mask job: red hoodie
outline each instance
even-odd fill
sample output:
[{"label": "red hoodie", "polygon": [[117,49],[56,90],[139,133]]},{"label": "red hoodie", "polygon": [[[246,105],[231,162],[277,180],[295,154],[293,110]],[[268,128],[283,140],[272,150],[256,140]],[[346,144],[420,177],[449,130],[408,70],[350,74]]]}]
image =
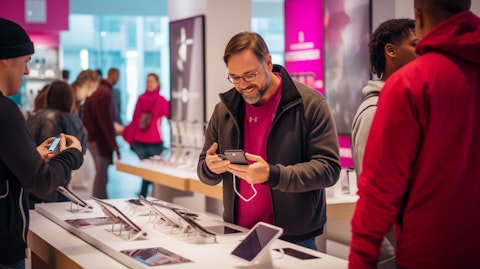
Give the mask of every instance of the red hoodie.
[{"label": "red hoodie", "polygon": [[480,232],[480,215],[477,210],[480,206],[480,173],[476,169],[480,162],[480,19],[471,12],[463,12],[440,24],[422,39],[416,48],[420,57],[396,72],[386,83],[380,95],[377,112],[372,125],[366,148],[362,173],[359,180],[359,198],[352,222],[352,238],[349,268],[375,268],[383,235],[395,224],[397,263],[401,268],[479,268]]}]

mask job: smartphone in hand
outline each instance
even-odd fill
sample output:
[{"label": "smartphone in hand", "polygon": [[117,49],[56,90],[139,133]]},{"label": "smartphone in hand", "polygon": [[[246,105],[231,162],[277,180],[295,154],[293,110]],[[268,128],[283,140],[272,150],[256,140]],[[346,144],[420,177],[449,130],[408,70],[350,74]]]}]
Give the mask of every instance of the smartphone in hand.
[{"label": "smartphone in hand", "polygon": [[48,149],[48,151],[52,153],[56,151],[59,147],[60,141],[60,136],[57,136],[52,142]]},{"label": "smartphone in hand", "polygon": [[233,149],[229,150],[225,150],[224,155],[232,164],[235,164],[248,165],[248,160],[246,159],[244,151],[241,149]]}]

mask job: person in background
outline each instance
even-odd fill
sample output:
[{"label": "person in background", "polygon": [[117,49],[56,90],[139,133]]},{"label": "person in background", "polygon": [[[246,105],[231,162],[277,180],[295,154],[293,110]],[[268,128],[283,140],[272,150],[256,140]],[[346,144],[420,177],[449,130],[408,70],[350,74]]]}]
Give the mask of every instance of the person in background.
[{"label": "person in background", "polygon": [[80,72],[76,79],[72,84],[75,94],[75,100],[76,100],[75,104],[74,113],[78,115],[81,118],[83,118],[83,109],[86,99],[92,95],[95,92],[99,85],[101,80],[101,76],[97,72],[93,70],[88,69]]},{"label": "person in background", "polygon": [[377,111],[373,120],[366,146],[362,171],[359,181],[359,197],[352,221],[352,237],[349,268],[376,268],[382,238],[395,223],[396,263],[398,268],[477,268],[480,245],[480,215],[476,214],[474,208],[480,204],[480,183],[476,167],[480,162],[480,104],[480,18],[470,12],[471,0],[414,0],[415,33],[420,40],[416,48],[419,57],[395,72],[385,83],[380,95]]},{"label": "person in background", "polygon": [[[215,185],[223,182],[224,220],[248,228],[261,221],[279,226],[285,230],[281,239],[316,250],[315,237],[322,234],[326,220],[326,199],[324,189],[333,185],[337,182],[341,169],[337,133],[326,99],[317,91],[303,84],[294,81],[282,66],[274,65],[267,46],[261,36],[252,32],[241,32],[233,37],[227,44],[223,58],[229,72],[227,78],[235,87],[220,95],[221,102],[216,105],[205,134],[205,143],[199,158],[197,172],[201,181],[209,185]],[[243,149],[250,165],[233,164],[218,155],[229,149]]]},{"label": "person in background", "polygon": [[117,88],[113,88],[112,93],[112,102],[114,110],[114,117],[115,123],[119,125],[124,125],[122,124],[121,113],[121,93],[119,89]]},{"label": "person in background", "polygon": [[[140,159],[145,159],[155,155],[160,155],[164,149],[163,141],[161,133],[161,123],[163,117],[169,118],[170,116],[169,102],[164,97],[160,95],[160,83],[158,75],[151,73],[147,75],[146,90],[143,94],[140,95],[137,101],[133,116],[132,122],[123,129],[123,136],[130,146]],[[146,198],[149,186],[152,183],[143,179],[140,194]]]},{"label": "person in background", "polygon": [[[38,111],[27,119],[27,125],[31,133],[36,144],[39,145],[49,137],[56,136],[62,133],[74,136],[80,141],[84,154],[87,147],[87,133],[80,118],[76,115],[72,113],[75,102],[74,92],[72,87],[66,82],[58,80],[51,83],[46,94],[46,107]],[[55,190],[52,192],[39,197],[34,194],[30,194],[29,198],[30,204],[30,209],[34,209],[34,203],[46,202],[67,201],[68,199]],[[71,176],[67,176],[62,186],[68,188],[68,186]]]},{"label": "person in background", "polygon": [[[397,70],[409,62],[416,58],[415,49],[418,40],[414,33],[415,29],[415,21],[410,19],[392,19],[386,21],[379,25],[372,35],[369,42],[370,64],[372,73],[377,76],[380,80],[370,80],[362,91],[364,98],[358,109],[353,121],[352,130],[352,154],[356,172],[360,176],[363,156],[365,146],[372,121],[375,114],[378,96],[386,80]],[[392,228],[382,243],[379,260],[378,268],[395,268],[394,236]]]},{"label": "person in background", "polygon": [[115,137],[117,133],[114,127],[114,119],[112,103],[112,89],[119,79],[119,70],[115,68],[110,68],[107,74],[107,78],[101,80],[97,90],[91,96],[87,98],[84,107],[83,121],[88,133],[88,140],[87,144],[88,148],[92,154],[95,162],[96,172],[93,189],[93,196],[102,199],[108,198],[107,194],[108,170],[109,165],[113,163],[113,152],[117,152],[117,159],[121,159]]},{"label": "person in background", "polygon": [[64,68],[61,72],[62,80],[68,83],[70,78],[70,71],[65,69]]},{"label": "person in background", "polygon": [[[99,85],[101,77],[97,71],[88,69],[80,72],[72,84],[75,94],[75,104],[74,113],[82,119],[85,101],[89,97],[95,92]],[[96,171],[94,159],[88,147],[86,147],[83,164],[80,168],[72,173],[71,186],[75,190],[81,195],[86,194],[83,196],[88,197],[92,196],[94,182]]]},{"label": "person in background", "polygon": [[46,97],[50,84],[45,84],[40,91],[39,90],[34,100],[34,102],[33,113],[34,113],[41,109],[45,108],[46,104]]},{"label": "person in background", "polygon": [[73,136],[62,134],[58,153],[51,153],[47,150],[54,138],[50,137],[38,146],[34,142],[25,123],[25,119],[18,106],[7,96],[18,94],[23,75],[29,75],[28,63],[34,51],[34,46],[25,30],[15,22],[0,17],[0,142],[0,268],[5,269],[25,269],[25,255],[27,248],[27,238],[29,226],[29,216],[28,203],[25,191],[41,196],[54,190],[70,175],[71,171],[78,168],[82,163],[83,158],[81,143]]}]

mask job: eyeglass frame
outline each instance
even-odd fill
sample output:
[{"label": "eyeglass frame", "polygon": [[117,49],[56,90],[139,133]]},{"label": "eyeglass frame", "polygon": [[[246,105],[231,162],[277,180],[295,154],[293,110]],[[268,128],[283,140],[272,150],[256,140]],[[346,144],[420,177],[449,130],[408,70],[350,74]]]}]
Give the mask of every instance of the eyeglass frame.
[{"label": "eyeglass frame", "polygon": [[[229,75],[227,76],[227,80],[231,83],[235,85],[238,84],[240,84],[242,79],[246,82],[252,82],[256,80],[256,76],[257,77],[261,67],[262,67],[262,65],[261,63],[257,70],[253,73],[248,73],[242,76],[233,76]],[[233,81],[231,80],[237,80],[237,82]],[[250,78],[246,79],[248,78],[246,77],[252,77]]]}]

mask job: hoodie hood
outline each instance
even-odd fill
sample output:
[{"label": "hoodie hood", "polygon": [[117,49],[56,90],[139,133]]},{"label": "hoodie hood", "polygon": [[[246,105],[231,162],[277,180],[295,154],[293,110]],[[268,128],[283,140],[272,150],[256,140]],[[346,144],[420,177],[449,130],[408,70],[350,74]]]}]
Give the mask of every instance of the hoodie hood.
[{"label": "hoodie hood", "polygon": [[480,64],[480,17],[475,16],[472,12],[468,11],[457,14],[438,25],[421,40],[417,46],[416,50],[418,55],[422,55],[431,52],[438,51],[459,57],[469,62],[476,64]]},{"label": "hoodie hood", "polygon": [[385,83],[384,81],[380,80],[369,80],[367,85],[362,89],[362,94],[365,96],[372,92],[380,92],[380,91]]},{"label": "hoodie hood", "polygon": [[141,100],[141,105],[142,111],[147,112],[151,112],[156,104],[157,101],[160,97],[160,87],[159,87],[152,91],[150,91],[146,90],[139,98],[140,102]]}]

